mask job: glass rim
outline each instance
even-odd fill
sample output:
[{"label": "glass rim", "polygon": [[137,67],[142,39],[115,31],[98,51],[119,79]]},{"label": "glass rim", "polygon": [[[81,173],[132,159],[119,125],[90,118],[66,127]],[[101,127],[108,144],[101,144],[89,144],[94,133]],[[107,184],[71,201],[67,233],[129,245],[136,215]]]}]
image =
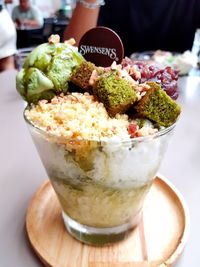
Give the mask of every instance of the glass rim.
[{"label": "glass rim", "polygon": [[24,109],[23,114],[25,120],[27,124],[33,128],[38,132],[43,135],[53,138],[61,138],[66,139],[69,143],[70,141],[77,142],[75,141],[80,142],[90,142],[107,143],[111,141],[115,143],[131,143],[143,142],[163,136],[170,132],[174,129],[179,118],[171,125],[160,130],[152,134],[144,136],[136,137],[128,139],[118,138],[120,139],[113,139],[108,137],[107,139],[82,139],[72,138],[68,138],[65,136],[61,136],[54,134],[48,132],[42,129],[35,125],[26,117],[25,112],[29,107],[29,105],[26,105],[28,106]]}]

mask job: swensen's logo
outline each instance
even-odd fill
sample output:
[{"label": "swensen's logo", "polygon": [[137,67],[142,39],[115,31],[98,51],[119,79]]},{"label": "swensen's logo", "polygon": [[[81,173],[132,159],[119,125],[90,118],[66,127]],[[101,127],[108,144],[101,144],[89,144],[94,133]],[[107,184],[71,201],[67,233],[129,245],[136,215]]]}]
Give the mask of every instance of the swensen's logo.
[{"label": "swensen's logo", "polygon": [[114,48],[98,47],[93,46],[81,45],[79,51],[83,56],[86,54],[94,53],[101,54],[107,56],[111,59],[113,60],[117,60],[117,56],[116,49]]}]

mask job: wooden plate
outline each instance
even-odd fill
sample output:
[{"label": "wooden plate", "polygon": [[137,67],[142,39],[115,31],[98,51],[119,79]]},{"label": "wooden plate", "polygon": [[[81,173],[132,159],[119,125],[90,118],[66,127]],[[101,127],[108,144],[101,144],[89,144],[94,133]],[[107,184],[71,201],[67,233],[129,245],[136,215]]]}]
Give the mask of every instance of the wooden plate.
[{"label": "wooden plate", "polygon": [[45,265],[53,267],[137,267],[172,266],[183,251],[188,236],[189,222],[189,215],[185,204],[183,198],[170,182],[162,177],[157,177],[154,182],[145,202],[143,216],[139,226],[132,231],[127,239],[111,246],[101,247],[94,247],[83,244],[71,237],[65,229],[62,219],[60,206],[54,191],[49,181],[46,181],[39,189],[34,196],[27,210],[26,227],[30,242],[35,251]]}]

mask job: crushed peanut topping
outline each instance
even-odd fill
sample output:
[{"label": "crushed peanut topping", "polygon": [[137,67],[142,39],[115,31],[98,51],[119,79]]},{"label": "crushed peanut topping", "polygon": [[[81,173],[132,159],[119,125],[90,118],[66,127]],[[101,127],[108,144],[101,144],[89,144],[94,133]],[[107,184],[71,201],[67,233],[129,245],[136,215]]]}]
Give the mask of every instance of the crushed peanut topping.
[{"label": "crushed peanut topping", "polygon": [[38,105],[33,105],[30,110],[26,110],[25,114],[30,121],[37,127],[54,135],[68,138],[74,138],[80,140],[106,140],[113,137],[116,138],[125,139],[130,138],[127,129],[129,123],[127,114],[117,114],[115,118],[110,118],[103,104],[95,100],[94,96],[87,93],[82,94],[80,93],[72,93],[67,95],[62,95],[54,97],[51,102],[39,101]]},{"label": "crushed peanut topping", "polygon": [[65,44],[73,45],[72,46],[76,44],[76,42],[74,38],[70,38],[70,39],[64,41]]},{"label": "crushed peanut topping", "polygon": [[55,44],[60,42],[60,36],[57,34],[54,35],[53,33],[48,39],[49,44]]}]

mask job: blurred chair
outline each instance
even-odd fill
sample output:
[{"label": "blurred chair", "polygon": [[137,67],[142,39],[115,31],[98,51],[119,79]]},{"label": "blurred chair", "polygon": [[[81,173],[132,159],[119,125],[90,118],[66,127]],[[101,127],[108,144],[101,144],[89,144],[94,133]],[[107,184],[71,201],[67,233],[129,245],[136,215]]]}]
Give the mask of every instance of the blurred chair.
[{"label": "blurred chair", "polygon": [[35,28],[17,29],[17,48],[19,49],[26,48],[30,47],[35,46],[48,41],[48,37],[53,33],[55,32],[54,28],[55,22],[55,18],[45,18],[44,21],[43,27],[41,28]]},{"label": "blurred chair", "polygon": [[41,28],[33,28],[17,29],[17,47],[18,49],[25,48],[37,45],[42,43],[43,41],[43,27]]},{"label": "blurred chair", "polygon": [[52,18],[46,18],[44,19],[43,32],[43,42],[47,42],[48,41],[48,37],[53,33],[54,22],[55,18],[51,17]]},{"label": "blurred chair", "polygon": [[64,31],[69,22],[69,20],[65,18],[64,19],[62,18],[56,17],[52,17],[50,18],[46,18],[44,19],[43,34],[43,42],[47,42],[48,41],[48,37],[52,34],[59,34],[62,41],[63,40],[64,32]]}]

